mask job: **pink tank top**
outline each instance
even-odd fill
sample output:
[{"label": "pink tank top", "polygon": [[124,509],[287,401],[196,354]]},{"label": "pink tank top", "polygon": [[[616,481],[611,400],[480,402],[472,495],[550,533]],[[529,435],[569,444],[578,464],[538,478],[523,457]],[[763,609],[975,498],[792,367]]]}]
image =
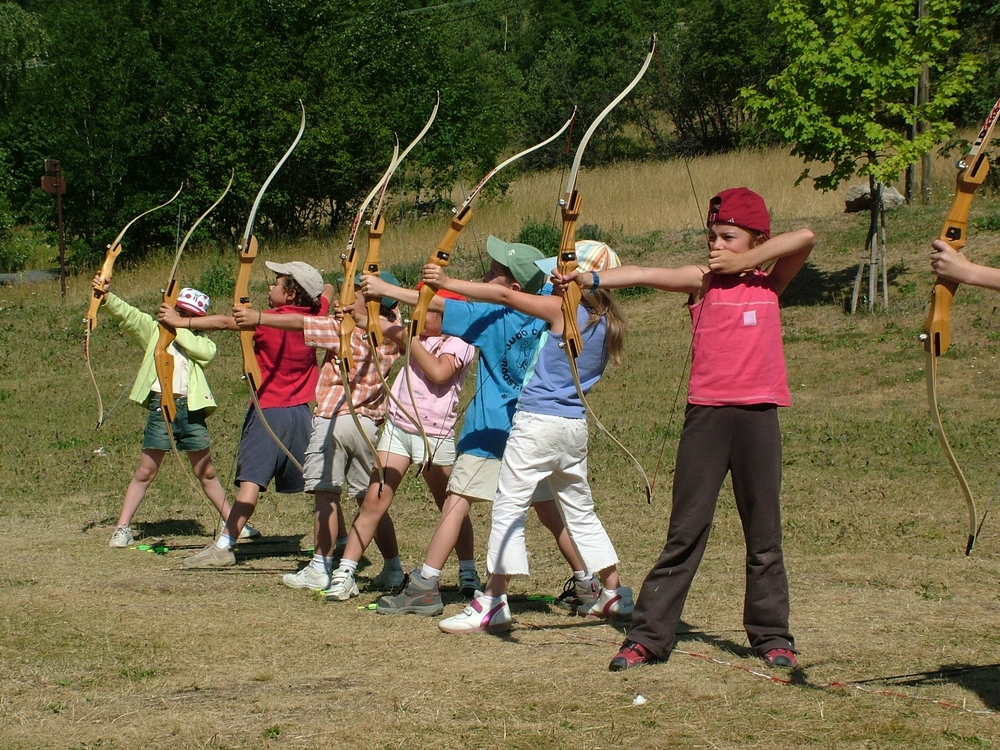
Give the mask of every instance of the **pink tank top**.
[{"label": "pink tank top", "polygon": [[703,299],[689,308],[692,319],[692,362],[689,386],[688,403],[709,406],[771,404],[790,407],[791,401],[783,352],[778,297],[768,276],[759,270],[742,275],[711,274],[709,287]]}]

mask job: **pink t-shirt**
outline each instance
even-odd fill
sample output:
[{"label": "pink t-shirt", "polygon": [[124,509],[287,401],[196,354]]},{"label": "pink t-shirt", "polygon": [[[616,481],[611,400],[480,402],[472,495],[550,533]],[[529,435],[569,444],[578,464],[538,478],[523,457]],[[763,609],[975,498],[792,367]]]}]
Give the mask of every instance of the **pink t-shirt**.
[{"label": "pink t-shirt", "polygon": [[[303,331],[291,331],[261,326],[256,328],[254,335],[254,348],[261,375],[261,383],[257,394],[261,408],[300,406],[315,400],[318,372],[315,349],[305,345]],[[310,309],[301,306],[286,305],[264,312],[276,314],[293,314],[310,315]],[[322,297],[318,316],[327,316],[329,308],[329,301]]]},{"label": "pink t-shirt", "polygon": [[[421,336],[418,342],[437,357],[450,353],[454,358],[457,369],[452,379],[445,383],[436,383],[428,379],[425,374],[411,358],[410,380],[413,392],[412,401],[406,381],[406,368],[400,371],[392,385],[392,392],[408,413],[418,415],[428,436],[439,437],[448,437],[454,434],[460,392],[470,364],[475,354],[475,348],[457,337]],[[419,427],[400,410],[395,402],[390,401],[389,417],[393,423],[408,432],[419,433]]]},{"label": "pink t-shirt", "polygon": [[790,407],[791,401],[783,352],[778,296],[768,275],[758,270],[741,275],[711,274],[710,285],[704,297],[689,308],[692,319],[692,361],[688,398],[690,404],[709,406],[770,404]]}]

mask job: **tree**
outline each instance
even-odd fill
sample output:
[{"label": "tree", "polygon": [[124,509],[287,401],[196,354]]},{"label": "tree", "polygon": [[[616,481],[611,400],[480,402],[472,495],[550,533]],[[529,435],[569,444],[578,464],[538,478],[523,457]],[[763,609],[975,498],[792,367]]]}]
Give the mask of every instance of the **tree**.
[{"label": "tree", "polygon": [[[969,87],[978,63],[970,54],[949,61],[949,51],[959,36],[955,16],[960,0],[925,0],[925,15],[918,20],[916,0],[777,0],[770,17],[787,49],[787,68],[767,82],[768,94],[750,86],[742,91],[748,110],[757,116],[759,127],[771,129],[792,145],[792,154],[829,166],[829,171],[814,177],[806,166],[799,179],[811,178],[816,189],[829,190],[856,174],[868,177],[873,201],[867,246],[872,248],[872,291],[876,266],[880,264],[885,285],[885,248],[877,258],[874,239],[885,221],[881,197],[882,185],[898,179],[903,170],[940,142],[954,128],[945,113]],[[913,93],[925,63],[935,76],[932,94],[924,105],[914,104]],[[911,136],[911,124],[921,119],[929,124],[921,133]],[[853,312],[865,261],[862,257],[852,307]],[[869,310],[874,304],[874,294],[869,294]]]},{"label": "tree", "polygon": [[[775,38],[773,25],[768,16],[773,4],[770,0],[691,0],[679,8],[678,23],[663,29],[661,45],[668,87],[660,93],[657,104],[669,114],[679,142],[697,144],[697,149],[709,151],[737,147],[754,138],[752,123],[739,102],[740,88],[761,85],[781,70],[785,56],[780,38]],[[720,35],[724,35],[726,42],[720,44]]]}]

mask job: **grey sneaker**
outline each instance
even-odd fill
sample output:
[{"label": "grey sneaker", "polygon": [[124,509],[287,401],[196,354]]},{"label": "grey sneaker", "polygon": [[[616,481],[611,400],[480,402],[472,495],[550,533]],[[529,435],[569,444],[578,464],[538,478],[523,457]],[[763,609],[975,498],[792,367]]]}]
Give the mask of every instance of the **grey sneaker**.
[{"label": "grey sneaker", "polygon": [[405,579],[405,575],[402,570],[393,570],[383,567],[380,573],[371,581],[370,588],[375,590],[384,591],[396,591],[401,587]]},{"label": "grey sneaker", "polygon": [[329,587],[326,591],[325,598],[328,601],[345,601],[360,594],[355,579],[353,571],[347,570],[342,568],[338,568],[332,573]]},{"label": "grey sneaker", "polygon": [[556,605],[565,609],[575,612],[582,606],[591,604],[598,599],[601,593],[601,584],[594,575],[582,582],[571,576],[565,584],[562,592],[556,599]]},{"label": "grey sneaker", "polygon": [[261,536],[261,532],[247,523],[240,532],[239,539],[249,540],[252,539],[259,539]]},{"label": "grey sneaker", "polygon": [[576,611],[579,616],[595,618],[616,619],[625,619],[631,617],[634,608],[632,588],[620,586],[614,595],[602,588],[599,597],[592,602],[579,606]]},{"label": "grey sneaker", "polygon": [[324,590],[330,586],[331,575],[325,572],[321,573],[316,573],[311,564],[296,573],[292,573],[286,574],[282,577],[282,581],[285,585],[295,589]]},{"label": "grey sneaker", "polygon": [[476,570],[459,570],[459,594],[464,597],[473,598],[477,591],[482,591],[482,584],[479,576]]},{"label": "grey sneaker", "polygon": [[413,570],[398,593],[393,596],[384,596],[379,599],[376,606],[376,612],[388,615],[404,613],[412,613],[427,616],[436,616],[443,613],[443,604],[437,580],[430,580],[423,578],[418,570]]},{"label": "grey sneaker", "polygon": [[219,549],[214,541],[209,543],[206,547],[183,560],[182,565],[186,568],[218,568],[235,566],[236,563],[233,551],[228,549]]},{"label": "grey sneaker", "polygon": [[134,543],[134,539],[130,525],[123,525],[116,528],[109,542],[109,548],[125,548]]}]

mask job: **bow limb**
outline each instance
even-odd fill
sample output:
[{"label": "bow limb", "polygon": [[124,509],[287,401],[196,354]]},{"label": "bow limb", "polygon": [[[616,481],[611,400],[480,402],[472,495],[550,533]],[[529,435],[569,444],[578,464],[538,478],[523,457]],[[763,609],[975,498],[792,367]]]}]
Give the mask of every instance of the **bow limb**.
[{"label": "bow limb", "polygon": [[[252,205],[244,232],[238,247],[239,263],[234,293],[233,307],[253,308],[249,290],[249,281],[253,265],[258,253],[258,242],[253,233],[253,225],[262,199],[271,182],[287,161],[302,138],[306,123],[306,114],[304,105],[300,99],[301,117],[300,127],[293,141],[261,186]],[[304,467],[275,433],[267,421],[259,400],[258,393],[262,383],[262,377],[254,349],[254,329],[239,330],[240,345],[242,358],[242,378],[248,387],[253,405],[261,422],[269,436],[301,473]]]},{"label": "bow limb", "polygon": [[[944,354],[950,346],[950,314],[952,303],[958,284],[949,280],[936,278],[932,292],[931,303],[921,339],[926,353],[925,374],[933,429],[960,486],[968,511],[969,530],[966,554],[970,556],[978,535],[975,503],[965,476],[954,455],[941,423],[936,391],[937,375],[937,358]],[[955,195],[938,238],[960,252],[966,243],[967,226],[972,200],[977,189],[985,180],[989,170],[989,162],[984,150],[991,138],[1000,113],[1000,99],[989,114],[969,152],[957,165],[958,170]]]},{"label": "bow limb", "polygon": [[[584,151],[596,129],[606,117],[640,81],[648,68],[656,50],[656,35],[650,40],[650,49],[638,73],[632,80],[605,108],[590,125],[578,146],[570,172],[564,197],[560,201],[563,224],[557,266],[559,273],[564,275],[576,270],[578,264],[575,249],[575,228],[581,212],[582,200],[576,185]],[[644,468],[630,451],[605,427],[587,401],[580,378],[576,360],[584,348],[577,318],[581,294],[579,284],[569,284],[562,298],[563,338],[562,345],[566,352],[577,393],[587,414],[595,423],[630,459],[639,473],[645,485],[647,502],[651,502],[652,488]]]},{"label": "bow limb", "polygon": [[929,348],[925,353],[926,362],[925,369],[929,407],[934,431],[949,463],[958,481],[967,507],[969,531],[966,550],[966,555],[970,556],[977,537],[977,515],[975,503],[968,483],[951,447],[942,425],[937,399],[936,382],[937,358]]},{"label": "bow limb", "polygon": [[[491,169],[473,189],[460,207],[454,211],[447,230],[443,238],[431,253],[428,262],[444,268],[449,265],[453,246],[459,235],[472,218],[471,205],[475,198],[492,177],[507,166],[552,142],[570,127],[576,116],[575,106],[571,116],[556,132],[544,140],[508,158]],[[410,337],[418,335],[423,331],[427,309],[435,291],[426,286],[421,289],[418,302],[411,316]]]},{"label": "bow limb", "polygon": [[[104,421],[103,401],[92,366],[89,348],[91,334],[98,324],[98,310],[106,295],[106,291],[91,286],[91,293],[85,319],[84,358],[87,371],[94,388],[97,400],[98,418],[95,430],[100,429]],[[104,260],[99,274],[102,281],[111,280],[113,273],[113,266],[122,249],[121,242],[129,228],[144,216],[168,205],[178,197],[183,188],[183,183],[172,197],[165,202],[141,213],[128,222],[119,233],[112,243],[108,245]]]}]

